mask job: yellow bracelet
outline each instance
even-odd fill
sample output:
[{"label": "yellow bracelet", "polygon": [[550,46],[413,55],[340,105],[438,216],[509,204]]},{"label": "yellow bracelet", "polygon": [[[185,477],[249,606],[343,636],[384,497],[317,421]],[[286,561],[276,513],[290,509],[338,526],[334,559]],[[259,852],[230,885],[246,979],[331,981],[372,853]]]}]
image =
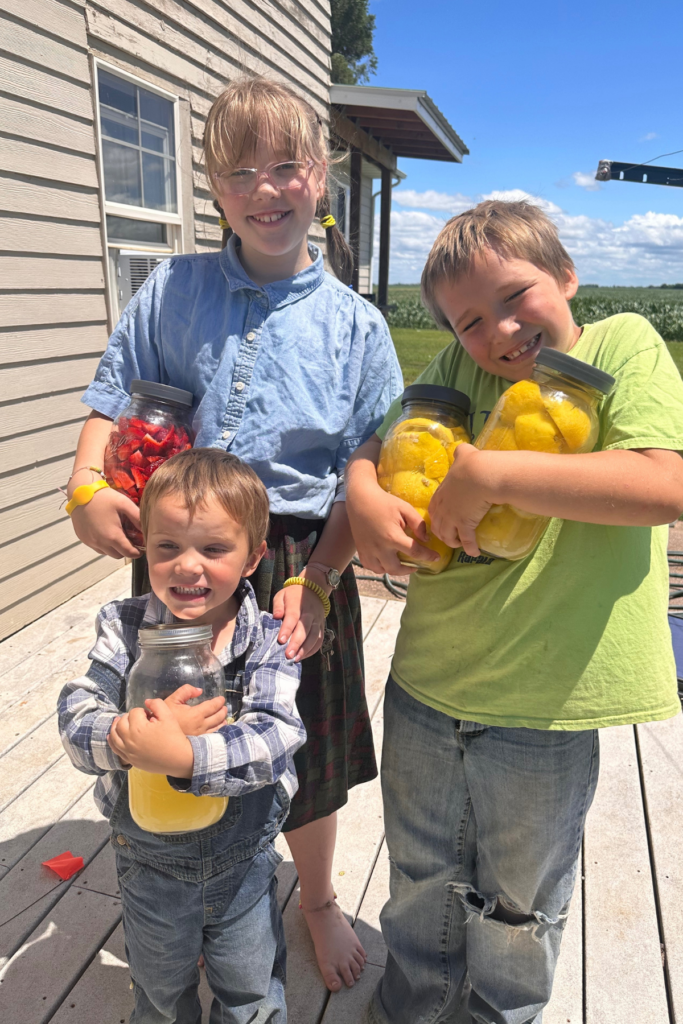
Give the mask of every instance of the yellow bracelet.
[{"label": "yellow bracelet", "polygon": [[80,505],[84,505],[90,502],[95,493],[103,488],[110,487],[106,480],[100,480],[93,483],[81,485],[74,490],[72,497],[67,504],[65,508],[68,515],[71,516],[74,509]]},{"label": "yellow bracelet", "polygon": [[282,586],[286,587],[296,585],[300,585],[309,589],[317,595],[324,607],[325,617],[329,616],[331,608],[331,604],[329,598],[323,588],[310,579],[300,576],[287,579]]}]

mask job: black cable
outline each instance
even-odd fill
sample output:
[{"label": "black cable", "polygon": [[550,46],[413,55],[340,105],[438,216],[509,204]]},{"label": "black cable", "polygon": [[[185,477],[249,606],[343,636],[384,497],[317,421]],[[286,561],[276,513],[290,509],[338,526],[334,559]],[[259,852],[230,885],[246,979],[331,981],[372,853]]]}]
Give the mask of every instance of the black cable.
[{"label": "black cable", "polygon": [[623,173],[642,166],[646,166],[650,164],[659,159],[672,155],[677,155],[683,152],[683,148],[682,150],[674,151],[657,156],[641,163],[637,163],[629,166],[623,169]]},{"label": "black cable", "polygon": [[[401,580],[393,579],[386,573],[382,575],[357,575],[355,579],[379,583],[382,583],[387,590],[395,597],[405,601],[408,585]],[[351,563],[356,567],[363,568],[362,563],[355,555]]]}]

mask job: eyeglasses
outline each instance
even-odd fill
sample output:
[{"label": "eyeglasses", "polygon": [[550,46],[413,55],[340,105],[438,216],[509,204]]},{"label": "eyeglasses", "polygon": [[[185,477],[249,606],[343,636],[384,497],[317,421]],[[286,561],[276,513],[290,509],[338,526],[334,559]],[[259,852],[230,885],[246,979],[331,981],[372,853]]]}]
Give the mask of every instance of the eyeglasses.
[{"label": "eyeglasses", "polygon": [[254,191],[259,185],[262,178],[266,178],[273,188],[280,190],[301,188],[307,180],[314,163],[311,159],[306,161],[295,161],[275,162],[268,165],[261,171],[254,168],[239,167],[229,171],[215,172],[214,177],[222,191],[232,195],[246,195]]}]

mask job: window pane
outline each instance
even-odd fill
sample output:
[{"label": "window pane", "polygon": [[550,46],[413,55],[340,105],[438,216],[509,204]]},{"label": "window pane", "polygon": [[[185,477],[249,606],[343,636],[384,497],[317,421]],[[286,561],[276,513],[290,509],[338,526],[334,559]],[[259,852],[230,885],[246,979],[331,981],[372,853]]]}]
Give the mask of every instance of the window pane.
[{"label": "window pane", "polygon": [[145,122],[143,122],[141,133],[141,142],[143,148],[150,149],[165,155],[175,155],[169,151],[168,141],[168,134],[162,130],[147,130]]},{"label": "window pane", "polygon": [[99,93],[100,103],[119,110],[137,119],[137,112],[136,87],[125,80],[110,74],[103,69],[99,69],[98,74]]},{"label": "window pane", "polygon": [[108,215],[106,219],[108,241],[113,242],[160,245],[167,244],[167,230],[166,225],[146,222]]},{"label": "window pane", "polygon": [[144,184],[144,205],[149,208],[169,212],[176,212],[176,206],[174,162],[167,159],[142,152]]},{"label": "window pane", "polygon": [[140,115],[142,119],[165,129],[173,139],[174,128],[173,103],[140,87]]},{"label": "window pane", "polygon": [[139,163],[139,150],[128,147],[121,146],[115,143],[103,141],[103,159],[105,182],[105,193],[107,201],[142,206],[142,196]]},{"label": "window pane", "polygon": [[138,123],[136,119],[117,111],[113,111],[103,108],[100,113],[101,127],[103,136],[123,141],[138,146]]}]

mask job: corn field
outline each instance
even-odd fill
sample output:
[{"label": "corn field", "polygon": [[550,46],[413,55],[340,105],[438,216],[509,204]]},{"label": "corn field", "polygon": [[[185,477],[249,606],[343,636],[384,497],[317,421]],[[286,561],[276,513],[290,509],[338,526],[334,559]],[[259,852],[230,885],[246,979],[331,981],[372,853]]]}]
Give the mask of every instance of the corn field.
[{"label": "corn field", "polygon": [[[630,289],[620,288],[618,297],[609,296],[609,289],[603,290],[608,293],[603,296],[597,288],[589,294],[579,294],[571,303],[574,319],[580,325],[592,323],[622,312],[635,312],[648,319],[665,341],[683,342],[683,290],[679,301],[670,291],[665,298],[652,298],[653,290],[638,288],[632,289],[633,297],[629,296]],[[403,298],[395,302],[387,318],[390,327],[420,330],[434,330],[437,326],[418,298]]]}]

